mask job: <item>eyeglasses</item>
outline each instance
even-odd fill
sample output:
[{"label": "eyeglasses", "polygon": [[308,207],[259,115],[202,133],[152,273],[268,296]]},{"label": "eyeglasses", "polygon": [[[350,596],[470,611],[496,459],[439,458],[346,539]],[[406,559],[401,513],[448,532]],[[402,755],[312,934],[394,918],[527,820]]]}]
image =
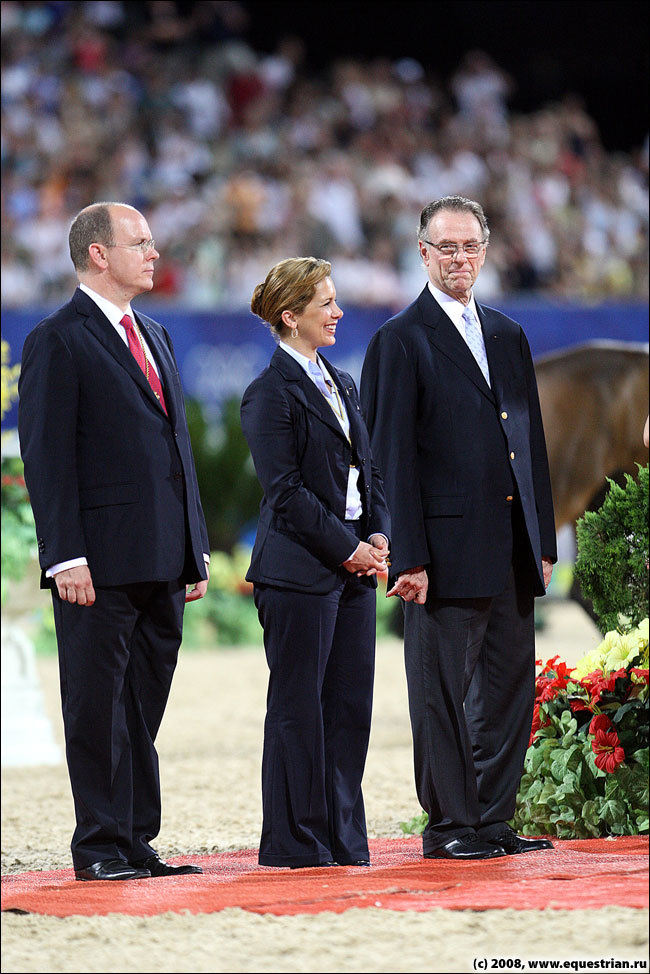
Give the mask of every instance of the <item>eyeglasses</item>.
[{"label": "eyeglasses", "polygon": [[130,249],[139,251],[143,254],[146,254],[152,251],[156,250],[155,241],[152,239],[140,241],[139,243],[128,245],[120,245],[116,244],[110,245],[106,245],[110,248],[115,248]]},{"label": "eyeglasses", "polygon": [[472,242],[462,245],[454,243],[444,243],[439,245],[425,239],[423,242],[438,252],[443,259],[455,259],[461,251],[470,259],[477,257],[482,249],[485,245],[485,241],[476,242]]}]

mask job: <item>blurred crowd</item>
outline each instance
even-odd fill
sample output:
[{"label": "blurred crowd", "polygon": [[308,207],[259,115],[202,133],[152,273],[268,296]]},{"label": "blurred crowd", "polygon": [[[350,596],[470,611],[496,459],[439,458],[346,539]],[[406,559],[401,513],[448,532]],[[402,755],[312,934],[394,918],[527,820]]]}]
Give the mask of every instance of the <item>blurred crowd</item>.
[{"label": "blurred crowd", "polygon": [[643,298],[648,290],[648,143],[629,154],[606,152],[596,125],[575,93],[523,115],[508,109],[515,83],[486,53],[469,50],[452,76],[443,78],[412,58],[333,60],[325,70],[311,68],[301,39],[287,35],[270,54],[253,50],[245,38],[251,11],[238,2],[188,4],[115,2],[2,3],[2,302],[5,307],[55,304],[68,298],[75,281],[66,245],[70,219],[91,200],[130,201],[147,216],[159,251],[155,297],[198,309],[247,308],[253,289],[274,262],[286,256],[314,254],[331,260],[341,303],[398,307],[413,299],[425,282],[415,242],[419,211],[426,202],[449,193],[480,199],[491,226],[491,242],[477,290],[484,301],[522,292],[585,300]]}]

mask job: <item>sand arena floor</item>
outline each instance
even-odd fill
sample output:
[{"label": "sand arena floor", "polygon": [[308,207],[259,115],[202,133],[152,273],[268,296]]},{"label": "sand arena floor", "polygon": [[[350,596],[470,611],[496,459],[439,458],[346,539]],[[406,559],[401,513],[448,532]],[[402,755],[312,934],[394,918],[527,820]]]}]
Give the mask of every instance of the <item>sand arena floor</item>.
[{"label": "sand arena floor", "polygon": [[[148,918],[120,916],[57,918],[3,914],[2,972],[78,972],[183,972],[472,971],[475,958],[648,959],[647,911],[615,908],[597,911],[444,911],[410,914],[371,909],[312,916],[258,916],[235,908],[203,916],[169,914]],[[261,821],[260,766],[267,670],[261,646],[248,649],[182,653],[165,719],[159,736],[164,822],[156,848],[164,855],[216,852],[257,846]],[[412,779],[411,743],[401,642],[383,641],[378,648],[373,729],[364,785],[369,832],[372,837],[401,835],[399,823],[419,812]],[[74,820],[65,765],[54,767],[4,769],[2,775],[2,872],[70,867],[69,842]],[[598,643],[598,633],[577,607],[559,602],[546,608],[547,627],[538,638],[537,656],[547,659],[557,653],[570,664]],[[39,671],[49,715],[58,738],[62,740],[56,659],[40,658]]]}]

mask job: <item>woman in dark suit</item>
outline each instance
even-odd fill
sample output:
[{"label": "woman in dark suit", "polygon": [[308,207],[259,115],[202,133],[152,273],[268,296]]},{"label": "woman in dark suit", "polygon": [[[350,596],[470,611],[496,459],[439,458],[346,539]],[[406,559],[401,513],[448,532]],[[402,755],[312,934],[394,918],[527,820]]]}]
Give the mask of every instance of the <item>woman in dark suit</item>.
[{"label": "woman in dark suit", "polygon": [[369,440],[353,379],[318,355],[317,349],[335,344],[336,329],[343,312],[338,308],[329,262],[309,257],[287,259],[274,266],[255,291],[250,308],[269,325],[278,345],[266,370],[245,390],[241,410],[242,425],[264,493],[248,579],[253,582],[270,673],[262,766],[263,822],[259,863],[274,866],[370,865],[361,784],[370,731],[375,641],[376,573],[385,568],[388,551],[389,520],[381,479],[371,456]]}]

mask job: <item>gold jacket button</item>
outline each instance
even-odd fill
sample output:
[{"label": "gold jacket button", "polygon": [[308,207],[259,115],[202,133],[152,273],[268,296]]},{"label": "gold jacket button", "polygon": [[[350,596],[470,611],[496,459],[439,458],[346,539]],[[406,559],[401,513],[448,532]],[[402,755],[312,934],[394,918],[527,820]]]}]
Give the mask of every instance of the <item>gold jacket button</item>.
[{"label": "gold jacket button", "polygon": [[510,454],[510,458],[512,461],[515,457],[515,453],[513,450]]},{"label": "gold jacket button", "polygon": [[507,495],[506,500],[508,502],[512,502],[513,498],[513,495]]},{"label": "gold jacket button", "polygon": [[506,411],[502,411],[501,414],[501,418],[505,420],[506,419],[508,418],[508,415]]}]

